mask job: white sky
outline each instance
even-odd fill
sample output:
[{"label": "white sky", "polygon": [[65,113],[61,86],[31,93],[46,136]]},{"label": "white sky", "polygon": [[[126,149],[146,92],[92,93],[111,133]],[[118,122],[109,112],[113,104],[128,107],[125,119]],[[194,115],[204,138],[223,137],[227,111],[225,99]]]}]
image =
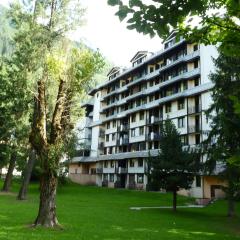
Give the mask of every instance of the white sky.
[{"label": "white sky", "polygon": [[[107,4],[107,0],[82,0],[83,7],[87,7],[86,18],[87,22],[85,26],[83,26],[77,31],[71,34],[71,38],[75,40],[83,39],[91,46],[95,48],[99,48],[103,55],[105,56],[112,62],[118,66],[125,66],[129,65],[129,62],[136,52],[140,50],[146,50],[154,52],[159,51],[162,47],[162,40],[158,37],[152,38],[152,39],[148,36],[138,33],[134,30],[127,30],[125,23],[119,21],[118,17],[114,15],[116,11],[116,8],[112,7]],[[12,0],[0,0],[0,3],[5,5]]]}]

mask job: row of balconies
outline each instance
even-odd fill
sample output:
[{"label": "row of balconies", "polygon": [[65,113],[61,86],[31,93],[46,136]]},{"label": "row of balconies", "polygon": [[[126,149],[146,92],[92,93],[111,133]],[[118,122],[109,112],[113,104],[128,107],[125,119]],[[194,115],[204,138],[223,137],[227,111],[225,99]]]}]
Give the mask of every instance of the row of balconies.
[{"label": "row of balconies", "polygon": [[[182,92],[176,93],[172,95],[161,98],[151,102],[146,103],[137,107],[131,108],[118,113],[117,112],[112,115],[109,116],[102,120],[105,121],[103,122],[111,120],[115,118],[120,114],[123,116],[127,116],[128,114],[133,113],[138,111],[152,108],[156,105],[156,106],[160,104],[164,104],[165,102],[169,102],[170,100],[174,101],[172,100],[176,99],[180,97],[184,97],[186,95],[187,91],[191,90],[191,92],[194,88],[195,91],[197,91],[199,87],[199,89],[209,89],[212,87],[211,84],[206,84],[206,86],[199,86],[191,89],[188,89]],[[193,70],[197,75],[199,72],[199,69],[197,69],[198,71],[196,72],[197,71]],[[118,104],[119,106],[119,103]]]},{"label": "row of balconies", "polygon": [[[160,141],[161,139],[161,134],[157,132],[152,132],[145,134],[145,140],[150,141]],[[188,129],[188,133],[197,133],[201,131],[202,129],[201,125],[189,125],[187,129]],[[125,137],[122,137],[116,141],[116,145],[120,146],[128,145],[130,141],[129,140],[129,136]],[[100,142],[99,145],[99,149],[102,150],[103,150],[105,146],[104,142]],[[141,135],[137,136],[134,137],[136,137],[143,136]],[[133,136],[132,138],[134,138]]]},{"label": "row of balconies", "polygon": [[[129,169],[130,168],[124,167],[115,167],[114,170],[114,172],[110,171],[112,172],[109,171],[109,173],[121,174],[125,174],[129,173]],[[104,168],[102,167],[98,167],[100,168],[96,168],[96,173],[99,174],[103,174],[104,172]],[[147,168],[142,167],[141,169],[144,169],[141,171],[146,172],[147,172]],[[133,172],[131,171],[130,171],[131,174]],[[136,173],[138,173],[137,170]]]},{"label": "row of balconies", "polygon": [[[185,55],[183,55],[174,61],[166,65],[160,67],[162,68],[158,69],[151,73],[149,73],[145,75],[147,79],[153,77],[163,71],[175,65],[184,61],[188,61],[195,58],[199,56],[200,52],[199,51],[195,51],[195,52]],[[144,79],[144,76],[140,75],[139,77],[134,79],[133,81],[126,85],[124,85],[124,88],[127,89],[127,87],[131,86],[135,83],[136,85],[139,81],[139,79],[142,80]],[[102,99],[104,99],[118,92],[119,88],[118,88],[102,97]]]}]

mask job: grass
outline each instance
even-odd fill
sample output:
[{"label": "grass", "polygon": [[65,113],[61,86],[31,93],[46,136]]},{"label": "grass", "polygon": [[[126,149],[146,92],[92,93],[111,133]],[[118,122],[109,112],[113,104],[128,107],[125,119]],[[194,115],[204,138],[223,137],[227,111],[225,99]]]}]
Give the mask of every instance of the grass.
[{"label": "grass", "polygon": [[[175,214],[169,209],[149,209],[137,211],[129,210],[129,207],[138,206],[156,206],[171,205],[172,198],[170,194],[165,194],[101,188],[93,187],[81,186],[74,184],[69,184],[64,187],[60,187],[58,191],[57,203],[58,217],[60,222],[63,226],[65,230],[57,230],[38,228],[34,229],[29,227],[36,217],[38,206],[38,186],[34,183],[30,188],[29,200],[25,201],[17,201],[15,195],[0,195],[0,239],[19,240],[46,240],[64,239],[75,240],[90,240],[94,239],[99,240],[118,240],[123,239],[130,240],[183,239],[192,239],[197,240],[204,239],[240,239],[240,218],[228,219],[226,216],[226,208],[227,206],[225,201],[219,201],[203,209],[181,209]],[[179,197],[178,205],[182,205],[192,201],[191,199]],[[18,186],[15,182],[13,187],[13,191],[17,192]],[[240,205],[238,204],[238,213],[240,210]]]}]

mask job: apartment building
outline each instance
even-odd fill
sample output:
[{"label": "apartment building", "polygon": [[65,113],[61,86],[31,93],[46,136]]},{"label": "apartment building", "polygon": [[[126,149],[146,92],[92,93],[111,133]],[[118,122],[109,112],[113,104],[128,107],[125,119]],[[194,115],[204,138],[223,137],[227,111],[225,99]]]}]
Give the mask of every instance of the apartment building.
[{"label": "apartment building", "polygon": [[[213,85],[208,76],[214,69],[213,58],[217,57],[217,49],[213,46],[206,46],[188,42],[181,38],[177,41],[174,31],[165,41],[162,50],[153,54],[146,51],[138,51],[131,60],[132,67],[125,69],[115,67],[108,73],[106,81],[88,93],[92,96],[90,105],[86,105],[86,115],[92,118],[88,126],[91,130],[91,145],[89,156],[79,156],[74,158],[70,166],[70,178],[76,175],[80,176],[84,174],[92,176],[98,186],[137,189],[146,189],[148,180],[146,170],[148,154],[157,155],[161,140],[159,124],[168,118],[172,120],[180,133],[183,145],[189,145],[193,148],[206,139],[210,129],[210,125],[204,111],[208,109],[211,102],[211,90]],[[196,177],[190,190],[181,192],[188,195],[201,198],[221,197],[222,193],[220,187],[223,183],[217,178],[213,176]]]}]

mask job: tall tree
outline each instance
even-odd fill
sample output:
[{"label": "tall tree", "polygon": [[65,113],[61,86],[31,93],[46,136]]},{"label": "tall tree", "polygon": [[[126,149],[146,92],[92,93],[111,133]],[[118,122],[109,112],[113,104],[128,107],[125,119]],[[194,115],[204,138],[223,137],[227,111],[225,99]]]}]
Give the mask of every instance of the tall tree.
[{"label": "tall tree", "polygon": [[59,171],[60,161],[64,154],[64,145],[72,131],[75,120],[78,116],[80,108],[80,100],[85,89],[93,79],[94,74],[102,67],[104,63],[103,59],[99,53],[83,47],[79,49],[73,47],[66,38],[66,34],[76,26],[80,24],[83,14],[83,10],[79,4],[79,1],[71,0],[41,0],[33,1],[29,0],[27,5],[21,4],[13,4],[10,11],[12,20],[16,27],[15,47],[14,56],[19,56],[19,61],[14,63],[18,66],[24,66],[31,79],[23,79],[32,94],[31,98],[36,100],[34,107],[34,115],[36,119],[32,126],[30,136],[30,141],[31,145],[37,153],[41,168],[40,191],[40,201],[38,214],[34,224],[35,226],[40,225],[47,227],[53,227],[58,226],[58,222],[56,212],[56,201],[57,179]]},{"label": "tall tree", "polygon": [[180,136],[174,124],[170,120],[166,120],[163,126],[161,126],[161,138],[159,154],[157,157],[150,157],[148,162],[149,176],[149,185],[153,185],[158,188],[162,188],[173,193],[173,211],[176,211],[177,207],[177,191],[182,188],[187,189],[191,188],[195,176],[200,175],[201,166],[200,153],[196,151],[190,151],[190,149],[184,150],[181,141]]},{"label": "tall tree", "polygon": [[233,98],[239,96],[240,82],[240,64],[239,66],[240,57],[229,57],[221,54],[215,62],[217,69],[215,73],[211,75],[211,79],[214,83],[213,94],[212,93],[213,102],[208,112],[209,117],[211,120],[211,131],[207,143],[211,145],[208,149],[209,161],[208,159],[209,166],[215,167],[218,162],[225,167],[224,171],[219,174],[228,181],[228,185],[225,189],[229,203],[228,206],[228,216],[234,216],[235,214],[234,202],[240,194],[240,188],[239,184],[240,180],[240,166],[239,162],[240,150],[240,117],[235,111]]}]

